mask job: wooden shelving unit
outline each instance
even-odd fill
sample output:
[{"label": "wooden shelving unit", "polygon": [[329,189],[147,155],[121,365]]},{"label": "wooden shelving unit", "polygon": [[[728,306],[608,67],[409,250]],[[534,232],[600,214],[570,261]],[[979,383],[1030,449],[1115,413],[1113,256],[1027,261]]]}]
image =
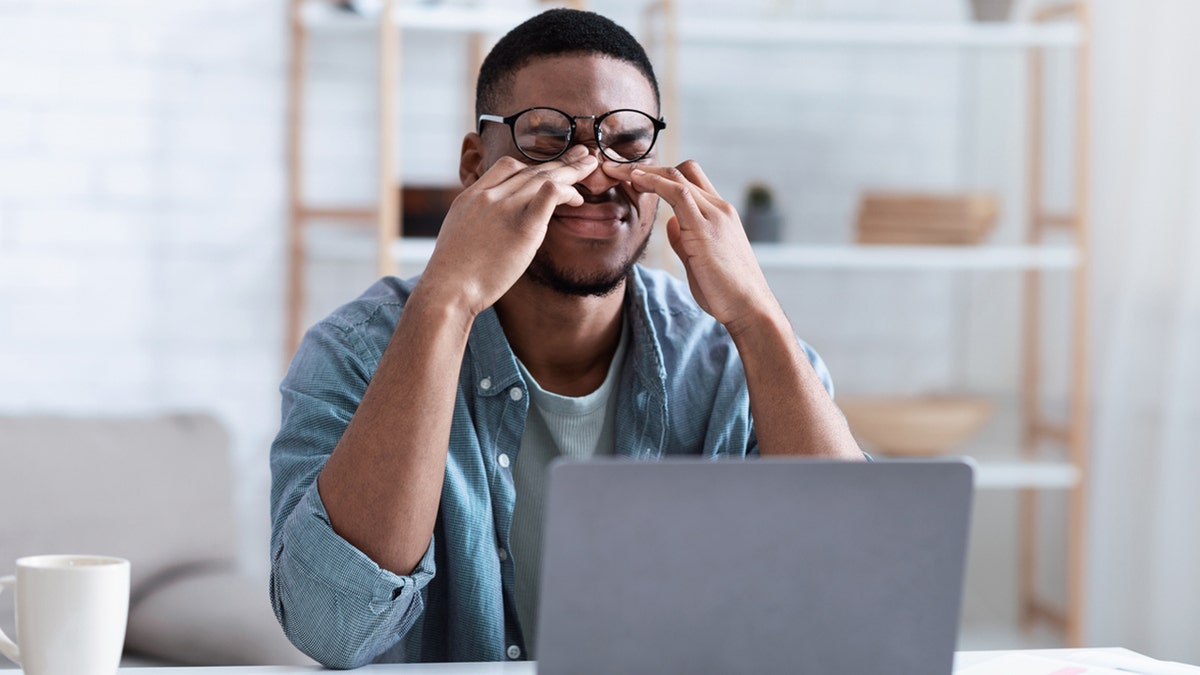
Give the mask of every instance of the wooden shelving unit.
[{"label": "wooden shelving unit", "polygon": [[[910,47],[1023,51],[1029,55],[1027,235],[1023,244],[1004,246],[755,245],[759,262],[766,270],[993,271],[1023,275],[1023,327],[1021,438],[1007,448],[978,448],[977,488],[1020,492],[1020,622],[1029,629],[1043,622],[1058,629],[1067,645],[1082,645],[1082,630],[1088,462],[1088,332],[1089,298],[1088,175],[1089,121],[1087,116],[1090,21],[1086,0],[1053,5],[1037,12],[1031,21],[1016,24],[711,20],[681,17],[675,0],[648,3],[641,34],[652,54],[658,51],[664,113],[670,120],[679,117],[678,54],[680,44],[777,44],[902,49]],[[380,153],[377,203],[365,206],[315,206],[301,196],[303,107],[306,45],[314,31],[377,31],[379,47],[380,147],[395,148],[396,134],[399,44],[403,30],[447,31],[472,35],[473,64],[482,60],[483,35],[501,33],[528,17],[526,13],[457,7],[400,6],[389,0],[379,18],[350,16],[316,0],[291,0],[291,86],[289,92],[289,248],[287,344],[285,354],[289,359],[299,341],[305,294],[303,269],[309,258],[305,225],[318,219],[376,221],[376,235],[321,237],[323,259],[374,260],[379,274],[391,274],[397,264],[421,264],[432,253],[432,240],[397,238],[399,167],[394,153]],[[1075,150],[1072,213],[1050,213],[1044,201],[1044,54],[1048,50],[1065,50],[1076,54],[1077,92],[1074,113]],[[1067,275],[1071,289],[1070,378],[1066,416],[1056,421],[1040,408],[1044,276]],[[1037,587],[1044,565],[1038,543],[1039,528],[1046,526],[1038,499],[1045,490],[1063,491],[1068,499],[1066,531],[1066,604],[1058,609],[1041,596]],[[663,160],[672,162],[678,155],[678,125],[670,126],[663,138]]]},{"label": "wooden shelving unit", "polygon": [[[1027,156],[1028,204],[1026,241],[1023,245],[963,247],[850,245],[846,246],[756,245],[759,262],[765,269],[888,270],[897,272],[935,270],[1007,270],[1024,275],[1021,437],[1014,448],[980,452],[976,487],[1020,491],[1018,589],[1021,625],[1028,630],[1043,622],[1060,630],[1067,645],[1082,645],[1087,484],[1089,260],[1088,175],[1089,121],[1087,115],[1090,17],[1086,0],[1049,5],[1037,11],[1029,22],[977,23],[847,22],[682,18],[676,0],[660,0],[647,11],[647,25],[654,26],[669,53],[681,44],[828,46],[882,48],[931,47],[1024,50],[1029,56],[1029,130]],[[1076,54],[1075,149],[1071,213],[1050,213],[1044,201],[1045,99],[1044,55],[1047,50],[1070,50]],[[1071,276],[1070,377],[1066,418],[1054,421],[1040,406],[1041,385],[1043,279],[1048,271]],[[1068,496],[1066,532],[1066,604],[1058,609],[1042,597],[1038,587],[1043,553],[1039,547],[1039,527],[1044,525],[1039,501],[1043,490],[1063,490]],[[673,54],[665,60],[664,109],[677,110],[677,60]],[[1066,233],[1069,244],[1048,244],[1053,233]],[[1062,459],[1049,458],[1043,449],[1055,445],[1062,451]]]}]

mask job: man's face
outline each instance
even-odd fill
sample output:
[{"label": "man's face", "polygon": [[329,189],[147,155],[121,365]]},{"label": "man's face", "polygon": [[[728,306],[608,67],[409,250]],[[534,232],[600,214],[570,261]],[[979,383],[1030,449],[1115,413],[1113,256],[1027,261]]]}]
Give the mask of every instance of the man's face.
[{"label": "man's face", "polygon": [[[525,275],[533,281],[571,295],[604,295],[617,289],[644,250],[653,226],[658,199],[657,195],[636,193],[629,185],[610,178],[599,168],[575,185],[584,198],[583,206],[559,206],[550,221],[546,237]],[[513,85],[501,108],[488,113],[506,116],[533,107],[552,107],[577,116],[598,116],[616,109],[636,109],[657,117],[659,113],[652,87],[639,69],[624,61],[597,55],[567,55],[535,59],[514,74]],[[515,147],[509,128],[500,124],[486,124],[483,130],[484,170],[506,155],[531,164]],[[595,152],[594,132],[591,119],[578,119],[573,142],[585,144]],[[653,162],[656,149],[643,162]]]}]

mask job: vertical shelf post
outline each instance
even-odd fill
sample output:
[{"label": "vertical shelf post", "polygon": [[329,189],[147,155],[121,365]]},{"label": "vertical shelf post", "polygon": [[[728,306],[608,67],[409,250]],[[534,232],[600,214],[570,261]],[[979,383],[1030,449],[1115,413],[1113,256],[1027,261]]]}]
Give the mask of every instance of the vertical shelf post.
[{"label": "vertical shelf post", "polygon": [[[675,166],[679,161],[678,139],[679,135],[679,25],[678,7],[676,0],[654,0],[643,8],[642,40],[644,48],[652,60],[661,47],[661,70],[658,74],[661,103],[660,113],[666,120],[668,125],[661,137],[661,153],[658,163],[668,166]],[[661,234],[655,247],[661,269],[673,271],[681,269],[665,234],[665,224],[670,216],[671,208],[663,202],[658,209],[654,228]],[[662,22],[663,39],[661,45],[657,39],[658,31],[657,20]]]},{"label": "vertical shelf post", "polygon": [[378,167],[379,175],[377,224],[377,272],[380,277],[394,274],[396,270],[392,252],[392,243],[402,232],[399,209],[399,155],[396,129],[397,125],[397,98],[396,75],[400,65],[400,29],[394,22],[395,0],[385,0],[384,8],[380,14],[379,35],[379,84],[378,89],[379,127]]},{"label": "vertical shelf post", "polygon": [[1082,28],[1083,40],[1077,52],[1075,104],[1075,150],[1072,195],[1074,213],[1064,218],[1048,215],[1043,196],[1045,55],[1041,46],[1030,50],[1029,81],[1028,212],[1030,227],[1027,237],[1029,244],[1041,243],[1050,226],[1070,227],[1080,258],[1071,278],[1070,367],[1066,424],[1058,426],[1048,423],[1042,409],[1040,380],[1042,339],[1042,274],[1035,269],[1025,273],[1024,310],[1023,420],[1022,451],[1026,458],[1035,459],[1045,441],[1057,441],[1065,445],[1068,458],[1081,478],[1068,492],[1066,551],[1066,602],[1063,611],[1054,610],[1040,595],[1038,586],[1039,554],[1039,493],[1031,489],[1022,490],[1020,497],[1019,584],[1019,618],[1022,629],[1029,630],[1040,620],[1050,621],[1062,630],[1067,646],[1082,646],[1084,639],[1083,630],[1088,458],[1088,402],[1089,276],[1089,120],[1090,16],[1085,1],[1047,7],[1035,14],[1034,21],[1044,22],[1071,16]]},{"label": "vertical shelf post", "polygon": [[288,201],[286,280],[285,279],[287,300],[284,327],[284,343],[283,366],[285,370],[299,345],[302,328],[301,323],[306,297],[304,279],[307,254],[303,233],[304,203],[302,192],[303,138],[303,100],[305,94],[307,31],[301,17],[302,0],[291,0],[289,4],[290,49],[287,112],[287,179]]}]

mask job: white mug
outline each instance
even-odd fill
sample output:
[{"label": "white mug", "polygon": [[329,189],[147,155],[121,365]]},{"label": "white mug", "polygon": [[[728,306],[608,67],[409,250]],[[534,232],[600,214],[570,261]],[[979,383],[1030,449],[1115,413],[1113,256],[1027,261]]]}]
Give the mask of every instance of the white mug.
[{"label": "white mug", "polygon": [[85,555],[46,555],[21,558],[17,562],[17,575],[0,578],[0,590],[16,587],[16,623],[19,646],[0,630],[0,652],[23,667],[25,675],[113,675],[117,672],[123,648],[129,605],[130,564],[128,560],[110,557]]}]

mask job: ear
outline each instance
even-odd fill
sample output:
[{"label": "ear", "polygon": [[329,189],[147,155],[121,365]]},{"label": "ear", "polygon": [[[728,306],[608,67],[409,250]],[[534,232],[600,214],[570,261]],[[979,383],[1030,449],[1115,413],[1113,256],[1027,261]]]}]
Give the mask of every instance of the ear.
[{"label": "ear", "polygon": [[462,144],[460,156],[460,180],[464,188],[468,187],[478,180],[486,169],[484,165],[484,146],[481,136],[474,131],[465,135]]}]

